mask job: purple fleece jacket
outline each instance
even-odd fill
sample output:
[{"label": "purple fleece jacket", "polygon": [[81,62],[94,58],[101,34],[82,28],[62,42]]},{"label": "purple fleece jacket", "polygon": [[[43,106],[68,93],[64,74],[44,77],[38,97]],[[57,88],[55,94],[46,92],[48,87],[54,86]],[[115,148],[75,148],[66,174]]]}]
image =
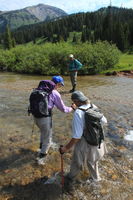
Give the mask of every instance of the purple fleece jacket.
[{"label": "purple fleece jacket", "polygon": [[49,100],[48,107],[51,111],[55,105],[60,111],[61,111],[65,113],[68,113],[72,111],[72,108],[70,107],[65,106],[65,105],[62,99],[61,100],[61,96],[60,93],[56,90],[54,89],[50,95],[49,96]]}]

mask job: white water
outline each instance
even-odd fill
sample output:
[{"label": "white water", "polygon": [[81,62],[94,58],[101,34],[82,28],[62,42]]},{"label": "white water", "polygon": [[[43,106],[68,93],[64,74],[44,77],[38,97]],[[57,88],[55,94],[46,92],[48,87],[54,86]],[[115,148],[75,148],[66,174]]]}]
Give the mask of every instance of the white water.
[{"label": "white water", "polygon": [[125,135],[124,139],[128,141],[133,141],[133,130],[132,130],[128,131],[129,132]]}]

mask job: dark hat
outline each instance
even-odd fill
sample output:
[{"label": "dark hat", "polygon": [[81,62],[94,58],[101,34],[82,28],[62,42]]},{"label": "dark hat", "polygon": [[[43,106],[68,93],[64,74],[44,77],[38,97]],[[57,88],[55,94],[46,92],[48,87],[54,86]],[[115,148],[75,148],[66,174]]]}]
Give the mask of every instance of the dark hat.
[{"label": "dark hat", "polygon": [[76,91],[72,93],[71,98],[73,101],[74,99],[79,101],[81,102],[83,102],[89,99],[80,91]]}]

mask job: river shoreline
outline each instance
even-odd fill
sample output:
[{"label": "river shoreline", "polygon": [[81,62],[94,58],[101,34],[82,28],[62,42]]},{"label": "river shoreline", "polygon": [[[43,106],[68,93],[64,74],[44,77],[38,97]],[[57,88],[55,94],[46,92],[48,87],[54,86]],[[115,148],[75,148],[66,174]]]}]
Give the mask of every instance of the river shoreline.
[{"label": "river shoreline", "polygon": [[124,70],[122,71],[118,71],[120,72],[115,71],[111,72],[108,72],[104,75],[108,76],[112,75],[116,76],[123,77],[133,78],[133,70]]},{"label": "river shoreline", "polygon": [[[115,76],[124,77],[124,76],[129,78],[133,78],[133,70],[124,70],[122,71],[114,71],[108,72],[103,75],[108,76],[113,76],[111,75]],[[6,71],[0,71],[0,73],[11,73],[20,75],[35,76],[45,76],[47,75],[43,75],[39,74],[41,75],[37,74],[39,75],[35,74],[22,74],[14,72],[9,72],[5,70]],[[80,76],[96,76],[101,74],[93,74],[95,75],[89,74],[82,74],[84,75],[80,74]],[[67,75],[62,75],[65,76],[69,76],[69,74]],[[49,74],[48,77],[50,76]],[[53,75],[55,75],[54,73]]]}]

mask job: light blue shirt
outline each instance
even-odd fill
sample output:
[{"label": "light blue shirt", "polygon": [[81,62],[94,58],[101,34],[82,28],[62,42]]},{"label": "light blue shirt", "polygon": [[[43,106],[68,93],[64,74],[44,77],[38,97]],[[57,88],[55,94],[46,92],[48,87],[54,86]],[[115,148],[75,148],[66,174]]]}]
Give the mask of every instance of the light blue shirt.
[{"label": "light blue shirt", "polygon": [[[73,116],[72,125],[72,138],[79,139],[82,137],[84,128],[85,127],[85,123],[84,114],[85,114],[82,110],[78,109],[76,109]],[[102,125],[106,124],[107,123],[107,119],[103,116],[101,120]],[[89,108],[91,105],[89,104],[85,105],[80,106],[80,108],[85,109]],[[93,107],[96,108],[98,108],[94,105],[93,103]]]}]

